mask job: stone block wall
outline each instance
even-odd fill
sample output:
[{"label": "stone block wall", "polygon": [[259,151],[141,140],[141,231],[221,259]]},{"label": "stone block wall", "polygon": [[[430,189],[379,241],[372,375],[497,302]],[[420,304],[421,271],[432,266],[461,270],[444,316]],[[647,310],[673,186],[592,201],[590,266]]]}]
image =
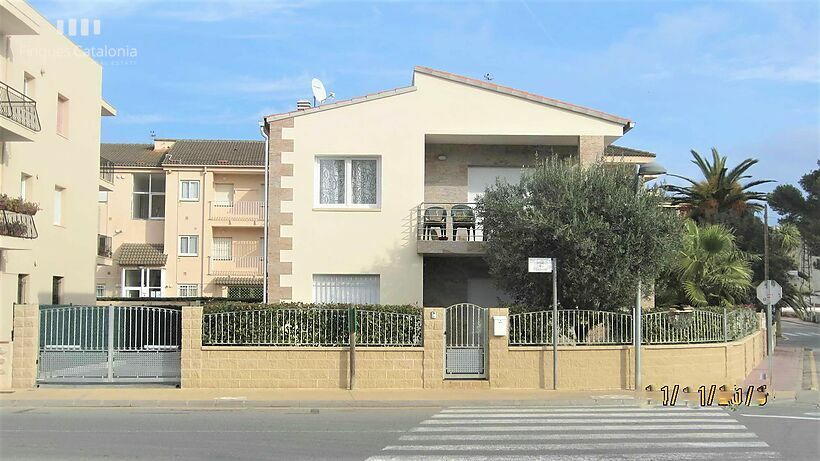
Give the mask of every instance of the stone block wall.
[{"label": "stone block wall", "polygon": [[12,372],[11,387],[16,388],[30,388],[35,386],[37,374],[37,363],[39,347],[39,305],[14,305],[14,339],[12,343]]}]

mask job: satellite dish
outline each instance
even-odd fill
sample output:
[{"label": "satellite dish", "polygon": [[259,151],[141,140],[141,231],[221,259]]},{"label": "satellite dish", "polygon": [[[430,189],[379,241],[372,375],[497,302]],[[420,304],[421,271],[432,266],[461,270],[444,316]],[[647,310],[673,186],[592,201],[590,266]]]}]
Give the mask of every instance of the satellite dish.
[{"label": "satellite dish", "polygon": [[327,99],[327,94],[324,86],[322,82],[316,78],[312,78],[312,90],[314,98],[317,103],[321,103]]}]

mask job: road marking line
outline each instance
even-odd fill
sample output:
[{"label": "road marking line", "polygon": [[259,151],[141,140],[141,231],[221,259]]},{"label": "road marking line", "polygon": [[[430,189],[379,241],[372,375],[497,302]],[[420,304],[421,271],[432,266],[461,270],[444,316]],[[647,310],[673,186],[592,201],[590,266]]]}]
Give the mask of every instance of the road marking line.
[{"label": "road marking line", "polygon": [[633,431],[658,430],[745,430],[747,426],[740,424],[663,424],[651,425],[638,424],[634,425],[598,425],[594,426],[576,425],[546,426],[501,426],[431,427],[415,427],[410,432],[558,432],[581,431]]},{"label": "road marking line", "polygon": [[745,414],[740,416],[748,417],[769,418],[792,419],[807,420],[820,421],[820,417],[809,417],[797,416],[775,415],[757,415]]},{"label": "road marking line", "polygon": [[455,434],[433,435],[407,435],[400,437],[400,441],[525,441],[568,440],[597,440],[642,439],[648,440],[655,439],[739,439],[757,438],[757,435],[751,432],[718,432],[714,433],[692,432],[688,433],[666,432],[659,432],[649,433],[643,432],[641,433],[557,434],[497,434],[493,435],[483,434]]},{"label": "road marking line", "polygon": [[633,449],[662,448],[666,449],[685,448],[754,448],[769,447],[768,443],[761,441],[731,441],[727,442],[617,442],[583,443],[531,444],[457,444],[435,445],[396,445],[384,447],[383,451],[526,451],[541,450],[545,451],[552,450],[580,450]]},{"label": "road marking line", "polygon": [[655,417],[672,418],[704,416],[709,416],[718,419],[731,417],[727,413],[720,411],[707,414],[693,414],[689,415],[679,414],[672,414],[661,412],[631,413],[618,413],[596,414],[592,415],[584,413],[564,413],[560,414],[544,413],[483,413],[451,414],[435,414],[433,418],[521,418],[544,417],[565,418],[574,418],[590,416],[601,417],[633,417],[637,419],[644,417]]},{"label": "road marking line", "polygon": [[779,452],[769,451],[735,451],[729,452],[721,451],[719,455],[709,452],[648,453],[610,454],[578,454],[574,455],[552,454],[491,456],[479,455],[382,455],[371,457],[366,461],[657,461],[710,460],[719,459],[723,461],[744,460],[783,459]]},{"label": "road marking line", "polygon": [[[447,420],[435,419],[422,421],[421,424],[450,424],[454,425],[459,424],[511,424],[530,423],[539,424],[594,423],[627,423],[631,424],[640,423],[664,423],[673,422],[704,423],[715,422],[715,418],[679,418],[673,419],[665,418],[651,419],[615,418],[565,419],[533,418],[529,419],[525,418],[517,419],[488,419],[477,420]],[[727,422],[736,422],[735,420],[728,418],[719,418]]]}]

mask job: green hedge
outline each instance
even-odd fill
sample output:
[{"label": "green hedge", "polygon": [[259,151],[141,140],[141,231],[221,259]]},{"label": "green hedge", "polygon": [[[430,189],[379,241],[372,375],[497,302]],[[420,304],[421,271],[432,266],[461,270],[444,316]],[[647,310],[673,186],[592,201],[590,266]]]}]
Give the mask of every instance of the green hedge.
[{"label": "green hedge", "polygon": [[358,310],[382,312],[414,314],[422,314],[423,308],[413,305],[358,305],[339,303],[317,303],[285,302],[266,304],[251,302],[218,300],[215,300],[204,303],[203,310],[204,314],[253,310],[301,309],[348,309],[355,306]]}]

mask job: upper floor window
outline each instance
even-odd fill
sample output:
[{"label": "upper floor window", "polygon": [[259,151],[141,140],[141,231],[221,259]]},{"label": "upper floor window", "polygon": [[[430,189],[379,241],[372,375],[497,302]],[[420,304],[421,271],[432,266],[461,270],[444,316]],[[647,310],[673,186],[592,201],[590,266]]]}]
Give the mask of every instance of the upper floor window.
[{"label": "upper floor window", "polygon": [[31,188],[32,176],[25,173],[21,173],[20,194],[21,199],[25,201],[31,199]]},{"label": "upper floor window", "polygon": [[26,72],[25,74],[24,72],[23,91],[24,95],[30,98],[34,98],[35,94],[35,78],[31,75]]},{"label": "upper floor window", "polygon": [[133,174],[134,181],[133,200],[133,219],[161,219],[165,217],[165,201],[166,179],[164,173],[149,174],[149,173]]},{"label": "upper floor window", "polygon": [[53,221],[54,225],[63,225],[62,213],[64,198],[64,194],[65,188],[59,186],[55,186],[54,194]]},{"label": "upper floor window", "polygon": [[179,237],[179,256],[197,256],[198,252],[198,236],[194,235],[183,235]]},{"label": "upper floor window", "polygon": [[380,204],[380,159],[376,157],[317,157],[315,168],[315,201],[317,207],[344,208],[378,208]]},{"label": "upper floor window", "polygon": [[197,180],[184,180],[180,182],[180,200],[185,201],[198,201],[200,194],[200,182]]},{"label": "upper floor window", "polygon": [[57,133],[67,138],[69,134],[69,99],[59,94],[57,95],[57,114],[56,118],[57,122],[56,129]]}]

